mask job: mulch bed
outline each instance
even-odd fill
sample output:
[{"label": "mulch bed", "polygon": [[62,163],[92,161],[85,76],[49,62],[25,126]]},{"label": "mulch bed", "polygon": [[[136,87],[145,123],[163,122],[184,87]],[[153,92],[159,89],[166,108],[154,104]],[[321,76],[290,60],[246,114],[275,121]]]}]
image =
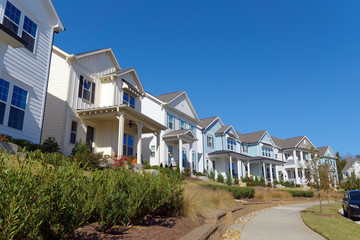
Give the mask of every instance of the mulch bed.
[{"label": "mulch bed", "polygon": [[159,240],[178,239],[185,235],[189,232],[203,223],[196,223],[190,220],[182,218],[168,217],[153,216],[149,216],[140,223],[140,224],[132,226],[127,227],[121,226],[116,226],[106,232],[105,234],[100,231],[98,226],[96,223],[83,226],[83,227],[78,229],[68,240],[98,240],[102,239],[106,240],[123,239],[135,240],[136,239],[155,239]]}]

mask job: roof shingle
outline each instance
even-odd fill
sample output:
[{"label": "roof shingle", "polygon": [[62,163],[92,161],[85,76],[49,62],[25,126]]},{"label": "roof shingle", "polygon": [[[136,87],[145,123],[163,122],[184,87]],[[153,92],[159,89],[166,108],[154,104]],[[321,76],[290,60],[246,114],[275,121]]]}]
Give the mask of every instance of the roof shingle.
[{"label": "roof shingle", "polygon": [[214,117],[205,118],[200,120],[201,122],[200,121],[199,126],[203,129],[207,128],[217,117],[218,119],[218,116],[214,116]]},{"label": "roof shingle", "polygon": [[184,90],[180,91],[164,94],[156,96],[154,96],[163,102],[167,103],[168,102],[170,101],[185,91],[182,91]]}]

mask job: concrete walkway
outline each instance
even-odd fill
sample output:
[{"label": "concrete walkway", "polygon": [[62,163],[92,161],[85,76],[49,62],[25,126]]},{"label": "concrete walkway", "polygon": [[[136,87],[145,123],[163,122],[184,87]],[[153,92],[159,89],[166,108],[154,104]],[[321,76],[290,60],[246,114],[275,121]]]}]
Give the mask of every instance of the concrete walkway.
[{"label": "concrete walkway", "polygon": [[306,204],[301,204],[282,206],[267,210],[261,213],[260,213],[248,222],[246,224],[243,229],[241,236],[241,240],[258,240],[263,239],[270,240],[268,239],[281,240],[321,240],[325,239],[320,235],[309,228],[303,223],[300,213],[302,210],[317,204],[313,203],[304,203]]}]

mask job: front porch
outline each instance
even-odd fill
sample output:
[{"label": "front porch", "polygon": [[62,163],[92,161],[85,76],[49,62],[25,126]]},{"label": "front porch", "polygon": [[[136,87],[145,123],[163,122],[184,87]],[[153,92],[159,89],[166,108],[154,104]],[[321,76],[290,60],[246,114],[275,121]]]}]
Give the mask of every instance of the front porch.
[{"label": "front porch", "polygon": [[284,164],[284,162],[277,160],[269,158],[263,157],[253,157],[248,161],[247,162],[247,177],[250,177],[250,175],[256,176],[261,179],[261,176],[264,176],[266,182],[274,182],[274,178],[275,179],[280,182],[280,177],[282,177],[280,173],[280,169]]},{"label": "front porch", "polygon": [[[160,131],[166,129],[166,127],[132,108],[126,105],[117,106],[80,110],[76,111],[78,116],[87,128],[87,135],[86,140],[90,145],[95,153],[100,153],[104,155],[131,156],[135,156],[138,164],[142,164],[142,138],[142,134],[150,133],[156,135],[156,155],[157,165],[160,165],[160,155],[159,151],[160,141]],[[90,129],[91,134],[88,133]]]}]

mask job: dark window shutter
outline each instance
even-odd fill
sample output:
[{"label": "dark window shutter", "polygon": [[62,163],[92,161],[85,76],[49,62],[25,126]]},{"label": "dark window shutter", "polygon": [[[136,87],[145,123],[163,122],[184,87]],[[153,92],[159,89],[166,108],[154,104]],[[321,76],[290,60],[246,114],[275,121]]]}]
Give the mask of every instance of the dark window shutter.
[{"label": "dark window shutter", "polygon": [[83,77],[84,76],[80,75],[80,79],[79,88],[78,97],[82,98],[83,86]]},{"label": "dark window shutter", "polygon": [[92,86],[91,101],[91,103],[94,103],[95,97],[95,85],[96,85],[93,81]]}]

